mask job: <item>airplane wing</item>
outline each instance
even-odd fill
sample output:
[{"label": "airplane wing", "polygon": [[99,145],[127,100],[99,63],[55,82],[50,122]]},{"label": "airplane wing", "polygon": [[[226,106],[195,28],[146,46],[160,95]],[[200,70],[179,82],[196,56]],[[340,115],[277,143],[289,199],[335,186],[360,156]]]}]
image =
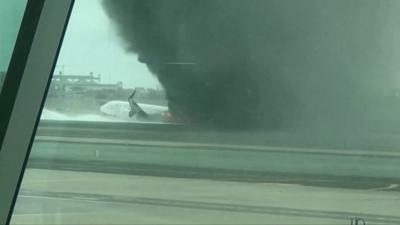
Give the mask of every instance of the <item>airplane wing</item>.
[{"label": "airplane wing", "polygon": [[128,100],[130,107],[129,117],[133,117],[133,116],[137,115],[144,118],[148,117],[148,114],[137,104],[133,98],[136,93],[136,88],[130,96],[129,96]]}]

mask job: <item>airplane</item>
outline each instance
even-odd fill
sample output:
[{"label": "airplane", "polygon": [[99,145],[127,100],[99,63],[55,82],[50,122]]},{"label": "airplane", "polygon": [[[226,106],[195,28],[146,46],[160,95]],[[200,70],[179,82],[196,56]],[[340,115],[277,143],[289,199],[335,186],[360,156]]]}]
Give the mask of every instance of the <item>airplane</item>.
[{"label": "airplane", "polygon": [[135,119],[140,122],[169,122],[171,117],[167,106],[162,106],[149,104],[137,103],[133,98],[136,93],[135,89],[132,94],[129,96],[128,101],[111,101],[106,103],[100,107],[100,111],[104,114],[110,116],[125,120],[130,120]]}]

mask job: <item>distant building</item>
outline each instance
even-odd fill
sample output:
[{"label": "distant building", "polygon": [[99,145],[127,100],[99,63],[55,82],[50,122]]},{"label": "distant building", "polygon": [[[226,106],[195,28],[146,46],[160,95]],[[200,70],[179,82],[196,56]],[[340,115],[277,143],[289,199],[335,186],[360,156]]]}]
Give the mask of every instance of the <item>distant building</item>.
[{"label": "distant building", "polygon": [[63,75],[61,74],[53,76],[51,86],[52,84],[52,89],[65,91],[66,92],[77,92],[75,91],[84,92],[98,90],[108,90],[117,91],[122,89],[122,81],[115,84],[100,84],[101,79],[100,75],[95,76],[91,73],[90,75]]},{"label": "distant building", "polygon": [[121,92],[123,89],[123,85],[121,81],[115,84],[100,84],[101,79],[100,75],[95,76],[91,73],[88,75],[69,75],[59,74],[53,76],[49,92],[49,96],[80,96],[98,94],[98,92]]}]

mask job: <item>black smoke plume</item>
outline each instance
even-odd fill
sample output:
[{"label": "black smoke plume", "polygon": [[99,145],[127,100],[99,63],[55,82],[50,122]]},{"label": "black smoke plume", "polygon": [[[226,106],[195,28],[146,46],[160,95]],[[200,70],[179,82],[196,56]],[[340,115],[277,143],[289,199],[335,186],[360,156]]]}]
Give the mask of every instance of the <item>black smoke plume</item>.
[{"label": "black smoke plume", "polygon": [[359,126],[368,120],[368,108],[371,104],[367,96],[380,91],[390,81],[399,47],[396,37],[400,37],[397,32],[400,22],[397,16],[400,4],[398,0],[334,0],[330,1],[314,0],[116,0],[106,0],[102,2],[108,14],[115,24],[129,51],[137,53],[141,62],[145,63],[158,78],[166,91],[171,113],[178,118],[184,118],[196,123],[235,128],[318,128],[344,130]]}]

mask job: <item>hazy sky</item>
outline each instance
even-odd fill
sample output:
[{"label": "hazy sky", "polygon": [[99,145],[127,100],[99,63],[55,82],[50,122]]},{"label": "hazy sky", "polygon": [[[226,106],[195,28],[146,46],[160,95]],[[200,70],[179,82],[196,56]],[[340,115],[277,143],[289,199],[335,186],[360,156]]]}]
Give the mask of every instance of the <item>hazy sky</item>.
[{"label": "hazy sky", "polygon": [[58,60],[55,74],[63,70],[65,74],[84,75],[92,72],[96,75],[101,73],[101,83],[115,83],[121,80],[125,88],[144,87],[150,87],[155,88],[160,86],[157,80],[149,71],[145,65],[137,61],[137,55],[124,51],[124,44],[118,36],[114,26],[108,18],[103,9],[99,0],[77,0],[75,3]]}]

